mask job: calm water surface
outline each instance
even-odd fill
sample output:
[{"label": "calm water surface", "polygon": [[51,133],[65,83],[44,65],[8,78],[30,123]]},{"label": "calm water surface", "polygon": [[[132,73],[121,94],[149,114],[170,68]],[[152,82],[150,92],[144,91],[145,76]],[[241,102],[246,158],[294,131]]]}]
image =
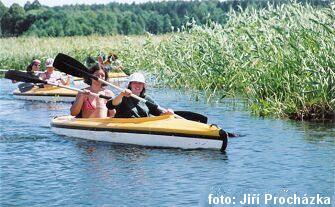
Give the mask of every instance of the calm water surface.
[{"label": "calm water surface", "polygon": [[[334,196],[335,164],[335,128],[333,124],[304,123],[286,120],[266,119],[250,116],[249,112],[224,104],[208,104],[188,101],[187,97],[175,91],[167,91],[148,90],[160,104],[176,109],[193,111],[208,115],[210,123],[218,124],[228,131],[237,132],[247,136],[230,139],[226,153],[221,153],[215,150],[196,150],[162,149],[88,141],[55,135],[50,130],[49,121],[54,116],[68,114],[70,105],[66,103],[49,103],[15,100],[10,93],[17,87],[4,79],[0,79],[0,206],[208,206],[208,194],[216,196],[224,195],[241,196],[245,193],[263,194],[268,192],[274,195],[294,195],[292,193],[312,195]],[[332,197],[333,206],[335,201]]]}]

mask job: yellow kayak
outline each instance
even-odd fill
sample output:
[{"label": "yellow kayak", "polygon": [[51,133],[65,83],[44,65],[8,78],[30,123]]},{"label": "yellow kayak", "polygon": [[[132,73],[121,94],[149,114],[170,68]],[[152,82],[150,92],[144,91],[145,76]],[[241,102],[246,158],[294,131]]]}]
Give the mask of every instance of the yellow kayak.
[{"label": "yellow kayak", "polygon": [[74,101],[77,94],[77,92],[72,90],[57,87],[53,86],[42,88],[36,87],[36,86],[31,89],[31,90],[25,92],[21,92],[19,91],[21,90],[17,89],[13,92],[14,97],[19,99],[28,100],[47,101],[45,102],[51,101],[55,101],[70,102]]},{"label": "yellow kayak", "polygon": [[72,116],[67,116],[55,117],[51,122],[52,131],[57,134],[62,135],[90,140],[112,142],[116,143],[131,144],[146,146],[161,147],[167,147],[189,149],[205,148],[226,150],[227,144],[227,134],[220,128],[214,125],[210,125],[183,119],[176,118],[172,115],[140,118],[75,118]]},{"label": "yellow kayak", "polygon": [[109,78],[118,78],[127,77],[129,76],[122,71],[118,71],[120,72],[109,72],[108,74]]},{"label": "yellow kayak", "polygon": [[[128,77],[129,76],[122,71],[118,71],[120,72],[110,72],[108,73],[109,79],[110,82],[119,81],[126,81]],[[83,79],[78,77],[74,77],[73,80],[76,81],[82,81]]]}]

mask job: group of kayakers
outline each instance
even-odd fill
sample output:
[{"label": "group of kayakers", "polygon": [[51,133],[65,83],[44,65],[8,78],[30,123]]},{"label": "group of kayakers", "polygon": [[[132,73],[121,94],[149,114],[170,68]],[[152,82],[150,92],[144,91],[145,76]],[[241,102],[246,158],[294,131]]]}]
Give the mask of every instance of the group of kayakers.
[{"label": "group of kayakers", "polygon": [[[115,97],[114,96],[113,92],[105,88],[106,85],[94,79],[84,79],[84,82],[89,85],[87,88],[83,89],[83,92],[78,92],[77,96],[70,109],[71,115],[80,118],[104,118],[108,117],[123,118],[133,118],[153,116],[158,116],[164,114],[174,114],[173,110],[169,109],[165,110],[160,110],[158,106],[150,96],[146,95],[146,84],[145,77],[142,73],[136,72],[130,75],[127,88],[125,89]],[[40,72],[41,61],[37,59],[33,60],[27,67],[27,72],[37,76],[41,79],[52,83],[66,85],[70,85],[70,76],[67,75],[67,79],[63,79],[62,74],[58,71],[56,71],[53,65],[54,59],[48,58],[45,63],[46,71],[44,72]],[[121,64],[112,66],[108,61],[97,61],[99,62],[90,67],[89,72],[100,79],[108,81],[108,70],[120,70],[123,68]],[[151,104],[142,102],[132,97],[132,94],[140,97],[150,102]],[[95,94],[99,94],[115,98],[109,100],[97,97]],[[113,54],[107,59],[112,61],[117,59],[117,56]]]},{"label": "group of kayakers", "polygon": [[48,58],[45,63],[46,70],[47,71],[43,72],[40,71],[41,61],[37,59],[35,59],[27,66],[26,71],[28,73],[32,75],[38,76],[39,78],[43,80],[47,80],[48,82],[56,84],[69,85],[70,83],[70,75],[69,77],[68,75],[66,80],[64,80],[62,75],[59,71],[55,71],[55,69],[53,66],[54,59],[52,58]]},{"label": "group of kayakers", "polygon": [[[45,63],[46,71],[44,72],[40,71],[41,62],[39,59],[35,59],[27,66],[26,71],[29,74],[37,76],[42,80],[45,80],[51,83],[55,84],[70,85],[70,75],[69,77],[68,75],[66,80],[63,79],[62,75],[59,71],[55,71],[55,69],[53,66],[54,59],[52,58],[48,58]],[[25,92],[31,89],[35,86],[35,84],[29,83],[22,83],[18,85],[20,92]],[[46,85],[39,85],[39,87],[49,87]]]}]

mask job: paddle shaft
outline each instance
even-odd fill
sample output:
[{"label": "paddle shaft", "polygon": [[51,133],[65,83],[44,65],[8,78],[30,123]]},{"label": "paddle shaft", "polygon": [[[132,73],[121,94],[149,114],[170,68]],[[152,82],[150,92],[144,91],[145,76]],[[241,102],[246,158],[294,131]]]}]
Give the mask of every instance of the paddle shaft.
[{"label": "paddle shaft", "polygon": [[[96,79],[102,83],[106,84],[116,89],[121,92],[123,91],[123,89],[113,84],[109,83],[109,82],[99,78]],[[143,102],[147,102],[148,101],[134,94],[131,94],[131,98],[132,97],[138,100]],[[161,110],[163,110],[165,109],[159,106],[157,107]]]},{"label": "paddle shaft", "polygon": [[[80,92],[84,93],[84,91],[80,89],[75,88],[67,86],[66,86],[59,84],[50,83],[46,81],[46,84],[51,85],[58,87],[67,89]],[[90,92],[91,95],[101,98],[107,99],[111,99],[111,97],[96,93]]]}]

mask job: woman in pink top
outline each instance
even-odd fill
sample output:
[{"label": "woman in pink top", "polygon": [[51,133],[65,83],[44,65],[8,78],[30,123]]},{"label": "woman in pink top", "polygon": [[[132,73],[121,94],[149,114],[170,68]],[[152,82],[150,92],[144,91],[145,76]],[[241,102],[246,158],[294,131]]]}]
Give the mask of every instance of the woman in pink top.
[{"label": "woman in pink top", "polygon": [[[78,93],[75,101],[72,106],[70,110],[72,116],[77,116],[81,113],[81,118],[99,118],[114,117],[115,113],[115,110],[107,110],[106,104],[108,100],[97,97],[90,93],[96,93],[112,97],[114,94],[109,90],[105,89],[103,84],[98,81],[90,79],[85,80],[85,83],[91,86],[85,89],[84,88],[84,93]],[[100,65],[96,65],[89,69],[93,75],[105,80],[108,80],[108,74],[104,68],[98,66]]]}]

